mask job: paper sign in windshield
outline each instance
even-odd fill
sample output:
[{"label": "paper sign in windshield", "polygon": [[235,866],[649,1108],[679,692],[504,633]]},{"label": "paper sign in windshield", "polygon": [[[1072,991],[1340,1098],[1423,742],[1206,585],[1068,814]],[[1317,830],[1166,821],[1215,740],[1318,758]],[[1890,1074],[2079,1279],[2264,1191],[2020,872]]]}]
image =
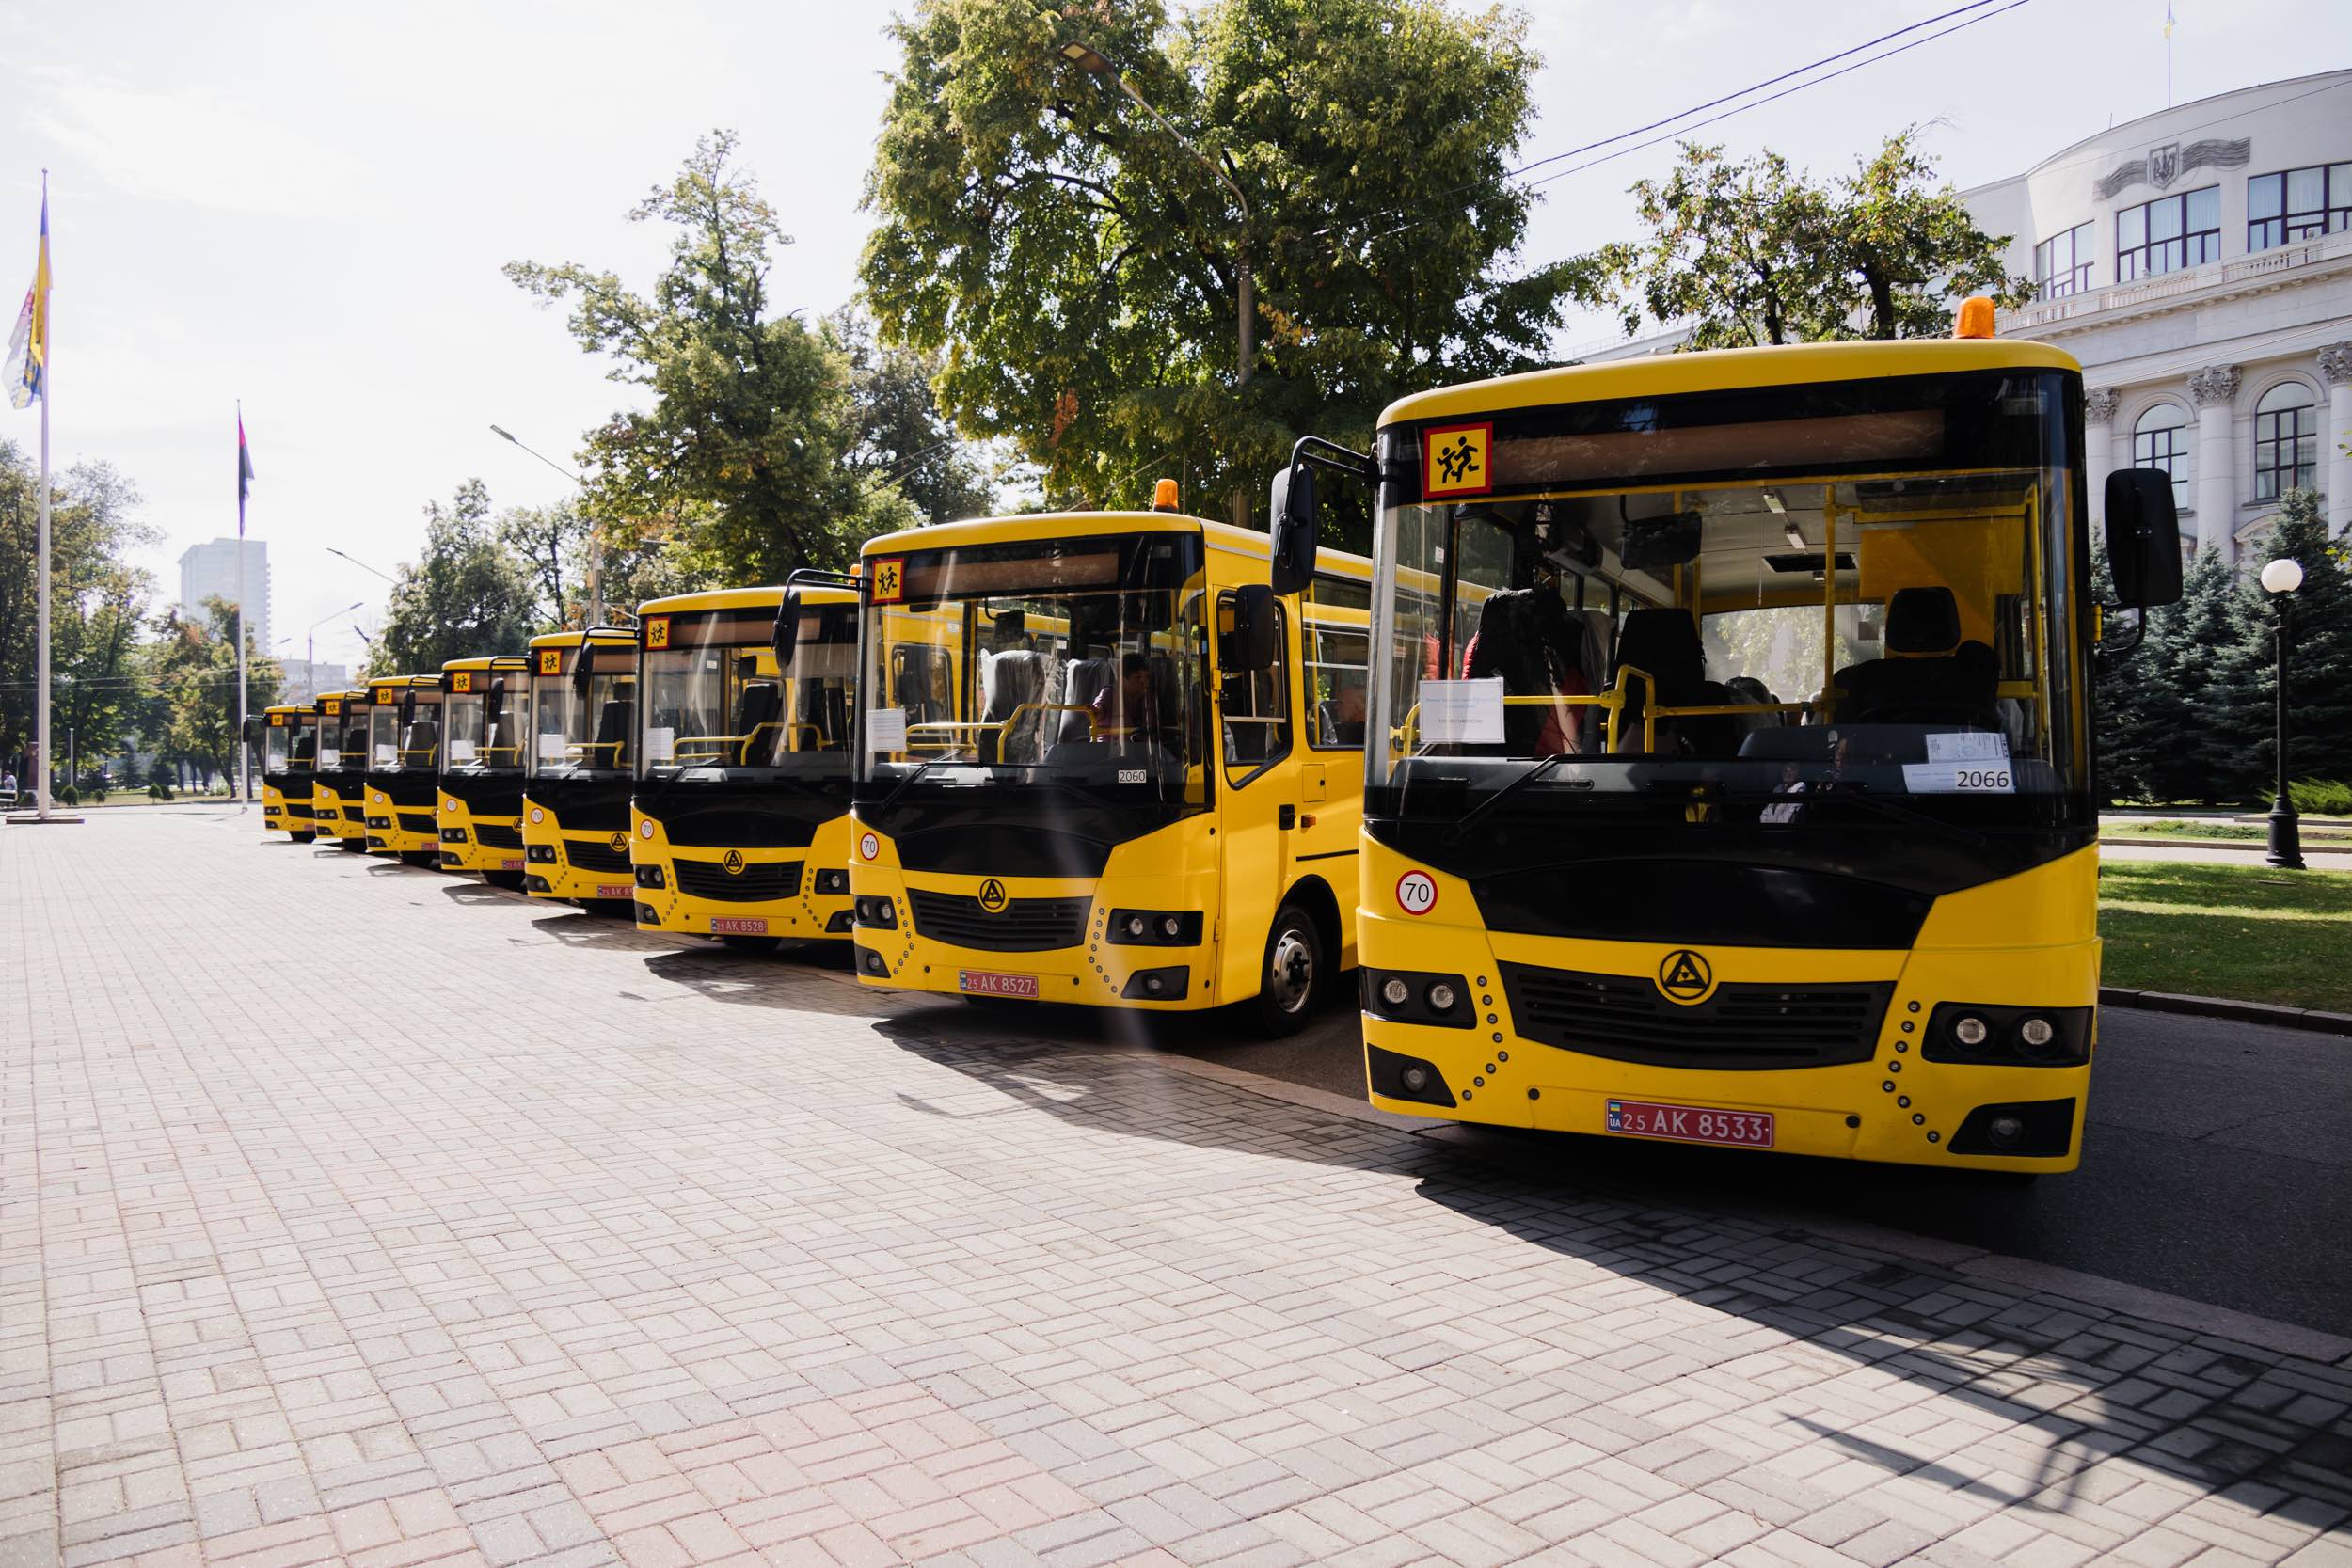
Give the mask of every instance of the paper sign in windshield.
[{"label": "paper sign in windshield", "polygon": [[375,764],[381,767],[390,767],[395,765],[396,755],[396,748],[389,744],[378,744],[373,749],[373,756]]},{"label": "paper sign in windshield", "polygon": [[896,707],[868,710],[866,716],[866,741],[869,751],[878,753],[901,752],[907,748],[907,723],[905,710]]},{"label": "paper sign in windshield", "polygon": [[540,761],[561,761],[565,759],[568,750],[568,742],[565,735],[554,732],[541,732],[537,738],[537,754]]},{"label": "paper sign in windshield", "polygon": [[648,763],[668,763],[674,759],[675,736],[675,727],[649,727],[644,734]]},{"label": "paper sign in windshield", "polygon": [[472,760],[476,754],[476,744],[469,739],[454,738],[450,741],[450,757],[453,762],[465,762]]},{"label": "paper sign in windshield", "polygon": [[2007,736],[1999,731],[1932,732],[1925,736],[1929,763],[2007,762],[2010,758]]},{"label": "paper sign in windshield", "polygon": [[1504,739],[1503,679],[1494,678],[1459,680],[1423,680],[1419,689],[1421,740],[1434,744],[1502,744]]},{"label": "paper sign in windshield", "polygon": [[2015,793],[2010,762],[2004,759],[1978,762],[1932,762],[1902,766],[1906,789],[1913,794],[1944,793]]}]

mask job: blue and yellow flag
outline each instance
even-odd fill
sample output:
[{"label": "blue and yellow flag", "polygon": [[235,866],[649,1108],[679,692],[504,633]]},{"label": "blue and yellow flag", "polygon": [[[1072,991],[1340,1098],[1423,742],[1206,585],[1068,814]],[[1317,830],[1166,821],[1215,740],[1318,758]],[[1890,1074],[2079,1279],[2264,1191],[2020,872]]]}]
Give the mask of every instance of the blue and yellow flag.
[{"label": "blue and yellow flag", "polygon": [[10,404],[21,410],[44,395],[48,336],[48,301],[51,284],[48,220],[44,189],[36,273],[9,342],[6,372],[0,377],[8,387]]}]

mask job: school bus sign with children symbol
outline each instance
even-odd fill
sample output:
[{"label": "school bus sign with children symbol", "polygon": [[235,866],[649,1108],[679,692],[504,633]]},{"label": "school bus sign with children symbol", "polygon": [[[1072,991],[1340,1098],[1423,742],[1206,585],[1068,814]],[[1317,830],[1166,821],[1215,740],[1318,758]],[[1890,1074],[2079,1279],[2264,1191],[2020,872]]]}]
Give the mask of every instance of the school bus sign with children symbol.
[{"label": "school bus sign with children symbol", "polygon": [[1491,463],[1493,426],[1491,421],[1428,427],[1422,434],[1424,499],[1438,499],[1489,494],[1493,488]]}]

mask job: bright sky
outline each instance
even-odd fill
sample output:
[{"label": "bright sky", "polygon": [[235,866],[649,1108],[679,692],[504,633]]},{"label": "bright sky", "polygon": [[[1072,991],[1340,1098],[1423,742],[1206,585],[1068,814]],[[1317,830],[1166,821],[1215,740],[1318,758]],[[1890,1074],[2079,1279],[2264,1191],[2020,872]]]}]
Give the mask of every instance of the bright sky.
[{"label": "bright sky", "polygon": [[[355,659],[382,612],[386,583],[327,552],[330,545],[389,573],[422,542],[421,505],[478,474],[500,505],[560,499],[567,482],[490,434],[493,421],[559,460],[628,396],[498,271],[507,260],[581,261],[648,279],[665,237],[622,214],[714,125],[740,129],[743,156],[798,237],[774,272],[774,298],[819,313],[850,298],[867,218],[857,203],[893,54],[883,7],[834,1],[650,7],[613,0],[358,7],[0,0],[0,294],[14,302],[32,267],[40,169],[53,170],[55,460],[105,457],[134,478],[167,542],[149,558],[167,599],[185,546],[234,531],[233,404],[242,397],[257,469],[249,528],[271,546],[274,633],[295,658],[314,619],[321,659]],[[1941,120],[1931,140],[1946,175],[1963,187],[2016,172],[2079,137],[2165,105],[2164,0],[2030,0],[2018,10],[1700,133],[1744,151],[1768,144],[1824,174],[1908,121]],[[1946,9],[1959,1],[1532,0],[1541,115],[1522,160],[1621,132]],[[2352,8],[2338,0],[2175,0],[2175,101],[2352,63]],[[1628,183],[1671,158],[1661,146],[1546,185],[1528,258],[1577,252],[1629,232]],[[0,433],[32,450],[37,418],[0,408]]]}]

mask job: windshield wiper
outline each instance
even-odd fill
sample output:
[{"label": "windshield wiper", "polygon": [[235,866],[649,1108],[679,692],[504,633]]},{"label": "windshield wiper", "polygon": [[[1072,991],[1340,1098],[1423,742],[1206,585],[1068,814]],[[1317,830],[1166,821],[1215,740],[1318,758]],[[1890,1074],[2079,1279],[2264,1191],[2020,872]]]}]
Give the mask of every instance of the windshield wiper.
[{"label": "windshield wiper", "polygon": [[930,769],[952,760],[945,757],[934,757],[920,762],[910,771],[901,777],[893,789],[872,808],[878,812],[885,810],[898,799],[910,785]]},{"label": "windshield wiper", "polygon": [[1445,832],[1442,841],[1448,844],[1458,843],[1474,824],[1488,815],[1506,799],[1531,784],[1568,758],[1571,753],[1558,752],[1540,758],[1529,768],[1491,793],[1458,818]]}]

